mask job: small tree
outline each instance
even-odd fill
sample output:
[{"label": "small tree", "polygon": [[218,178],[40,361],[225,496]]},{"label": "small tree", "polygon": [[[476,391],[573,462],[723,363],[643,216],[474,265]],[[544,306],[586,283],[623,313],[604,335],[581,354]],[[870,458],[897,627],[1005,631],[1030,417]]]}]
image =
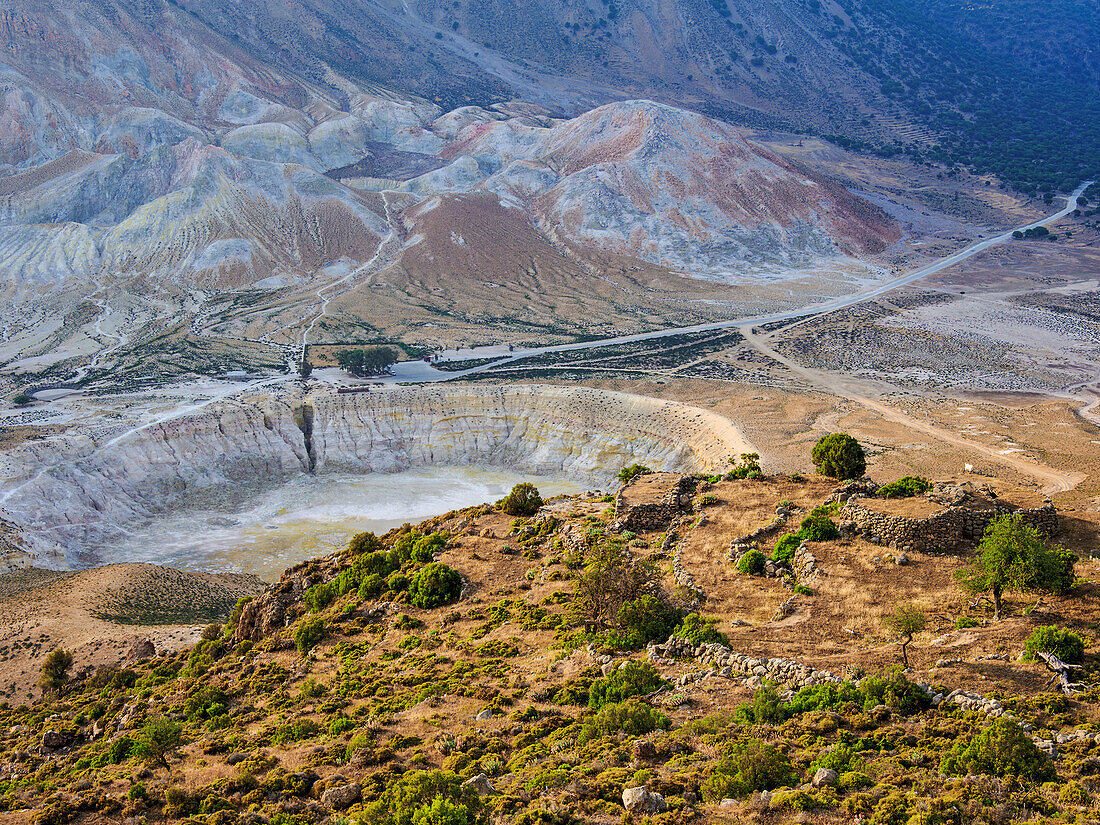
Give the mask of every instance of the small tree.
[{"label": "small tree", "polygon": [[182,727],[177,723],[162,716],[150,718],[146,721],[140,732],[136,741],[136,751],[147,760],[169,768],[167,758],[182,742]]},{"label": "small tree", "polygon": [[299,378],[304,381],[308,379],[313,371],[313,367],[308,357],[306,348],[303,348],[303,351],[301,359],[299,363]]},{"label": "small tree", "polygon": [[14,397],[13,402],[16,406],[25,406],[30,404],[35,400],[30,395],[21,392]]},{"label": "small tree", "polygon": [[576,575],[573,608],[574,618],[584,624],[586,631],[608,628],[617,618],[623,606],[656,589],[657,570],[649,559],[634,560],[618,540],[602,539],[588,552],[585,568]]},{"label": "small tree", "polygon": [[500,501],[498,505],[502,511],[509,515],[525,517],[534,515],[542,506],[544,502],[537,488],[532,483],[524,482],[514,486],[509,495]]},{"label": "small tree", "polygon": [[989,593],[992,599],[995,619],[1001,619],[1003,593],[1007,590],[1062,593],[1068,591],[1074,583],[1073,567],[1076,557],[1060,548],[1047,549],[1037,530],[1027,525],[1019,515],[1004,515],[995,518],[988,524],[978,548],[978,554],[970,565],[956,572],[955,579],[963,589],[976,594]]},{"label": "small tree", "polygon": [[902,637],[899,641],[904,665],[908,669],[907,647],[912,641],[914,634],[923,631],[926,625],[926,616],[916,605],[908,604],[897,606],[893,614],[886,616],[882,621],[885,628],[891,633]]},{"label": "small tree", "polygon": [[833,433],[820,438],[812,449],[811,458],[817,473],[844,480],[862,477],[866,470],[866,457],[863,448],[853,437],[844,433]]},{"label": "small tree", "polygon": [[59,697],[68,677],[68,672],[73,662],[73,654],[69,651],[62,648],[56,648],[48,654],[41,667],[39,685],[44,693],[53,693]]}]

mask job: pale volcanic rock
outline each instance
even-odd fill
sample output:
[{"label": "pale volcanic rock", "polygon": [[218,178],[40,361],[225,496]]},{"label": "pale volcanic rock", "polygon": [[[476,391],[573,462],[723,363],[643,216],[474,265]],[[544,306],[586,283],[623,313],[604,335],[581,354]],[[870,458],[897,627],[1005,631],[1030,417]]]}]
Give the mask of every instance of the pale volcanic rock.
[{"label": "pale volcanic rock", "polygon": [[[543,225],[552,226],[572,241],[711,276],[729,276],[735,263],[801,265],[816,258],[877,253],[899,237],[897,226],[884,213],[833,183],[748,141],[737,129],[704,116],[649,101],[628,101],[603,106],[549,128],[528,127],[515,121],[478,124],[467,127],[443,155],[472,156],[484,167],[492,158],[504,167],[484,184],[495,193],[509,192],[528,205]],[[532,175],[532,167],[548,170],[541,178]]]},{"label": "pale volcanic rock", "polygon": [[279,163],[293,163],[320,170],[325,166],[310,151],[310,144],[307,138],[286,124],[280,123],[260,123],[238,127],[226,135],[222,141],[222,147],[227,151],[244,157],[272,161]]},{"label": "pale volcanic rock", "polygon": [[691,471],[720,468],[729,456],[753,450],[728,420],[708,411],[673,402],[592,389],[521,385],[512,387],[432,387],[340,394],[330,389],[303,396],[287,394],[252,396],[211,405],[199,414],[141,429],[99,450],[86,440],[60,439],[27,443],[6,453],[0,466],[11,480],[3,505],[4,517],[22,530],[37,564],[73,566],[95,561],[80,554],[81,548],[116,537],[128,524],[142,522],[166,511],[210,501],[228,505],[305,473],[390,472],[431,465],[483,465],[507,467],[535,474],[561,474],[596,484],[606,484],[617,468],[639,462],[657,469]]},{"label": "pale volcanic rock", "polygon": [[348,115],[329,120],[319,124],[309,132],[308,138],[311,151],[325,169],[332,169],[352,164],[369,154],[367,144],[370,140],[370,128],[358,117]]}]

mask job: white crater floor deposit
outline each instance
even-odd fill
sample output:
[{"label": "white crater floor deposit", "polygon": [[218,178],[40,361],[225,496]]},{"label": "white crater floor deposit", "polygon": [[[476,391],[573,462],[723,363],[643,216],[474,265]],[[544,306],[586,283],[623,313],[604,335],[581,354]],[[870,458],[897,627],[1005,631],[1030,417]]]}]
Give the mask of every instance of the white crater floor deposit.
[{"label": "white crater floor deposit", "polygon": [[415,522],[459,508],[495,501],[506,495],[513,485],[526,480],[535,483],[544,497],[584,491],[581,484],[562,477],[533,477],[503,470],[462,467],[440,467],[385,474],[343,474],[298,477],[249,501],[245,508],[233,512],[195,509],[178,512],[132,529],[127,537],[106,547],[92,548],[104,564],[123,562],[148,562],[190,570],[214,572],[228,571],[254,573],[267,581],[276,581],[284,569],[300,561],[333,552],[345,546],[352,533],[369,530],[379,534],[408,522]]}]

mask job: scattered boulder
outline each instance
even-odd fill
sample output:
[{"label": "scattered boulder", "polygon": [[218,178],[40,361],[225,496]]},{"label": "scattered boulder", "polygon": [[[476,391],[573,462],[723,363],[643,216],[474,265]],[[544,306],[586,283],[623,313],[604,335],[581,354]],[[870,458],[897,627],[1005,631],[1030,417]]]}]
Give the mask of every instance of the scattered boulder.
[{"label": "scattered boulder", "polygon": [[486,774],[481,773],[463,782],[463,785],[472,788],[480,796],[495,794],[496,791]]},{"label": "scattered boulder", "polygon": [[652,742],[642,739],[634,741],[633,750],[633,755],[635,759],[647,760],[654,759],[657,754],[656,749]]},{"label": "scattered boulder", "polygon": [[339,787],[329,788],[322,793],[321,802],[326,806],[338,810],[344,810],[361,799],[361,787],[357,782]]},{"label": "scattered boulder", "polygon": [[832,787],[836,787],[838,780],[838,775],[837,771],[827,768],[820,768],[814,775],[811,781],[811,785],[815,788]]},{"label": "scattered boulder", "polygon": [[654,814],[667,812],[668,808],[664,798],[661,794],[648,791],[644,786],[625,789],[622,796],[624,806],[630,814]]},{"label": "scattered boulder", "polygon": [[71,741],[71,737],[66,734],[53,730],[48,730],[43,733],[41,740],[41,745],[46,748],[53,750],[65,747],[69,745]]},{"label": "scattered boulder", "polygon": [[134,642],[129,651],[126,657],[127,661],[139,662],[154,658],[157,654],[156,646],[153,641],[147,638],[143,638]]},{"label": "scattered boulder", "polygon": [[475,721],[484,721],[492,719],[494,714],[493,714],[492,710],[487,709],[478,713],[474,716]]}]

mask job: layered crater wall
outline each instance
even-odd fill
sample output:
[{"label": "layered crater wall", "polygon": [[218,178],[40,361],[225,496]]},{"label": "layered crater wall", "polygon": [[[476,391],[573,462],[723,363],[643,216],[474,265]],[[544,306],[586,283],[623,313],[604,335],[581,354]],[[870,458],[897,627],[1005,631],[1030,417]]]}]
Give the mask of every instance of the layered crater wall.
[{"label": "layered crater wall", "polygon": [[138,525],[180,508],[233,509],[251,496],[305,474],[393,472],[432,465],[471,465],[504,467],[526,473],[564,475],[593,485],[607,485],[620,467],[637,461],[662,470],[693,471],[721,467],[729,456],[753,449],[729,421],[708,411],[673,402],[592,389],[520,385],[516,386],[400,388],[348,394],[325,389],[303,394],[283,390],[211,404],[197,414],[138,429],[101,446],[88,439],[48,440],[25,445],[2,456],[7,486],[0,496],[1,516],[19,529],[28,561],[47,566],[78,567],[96,563],[96,550]]}]

